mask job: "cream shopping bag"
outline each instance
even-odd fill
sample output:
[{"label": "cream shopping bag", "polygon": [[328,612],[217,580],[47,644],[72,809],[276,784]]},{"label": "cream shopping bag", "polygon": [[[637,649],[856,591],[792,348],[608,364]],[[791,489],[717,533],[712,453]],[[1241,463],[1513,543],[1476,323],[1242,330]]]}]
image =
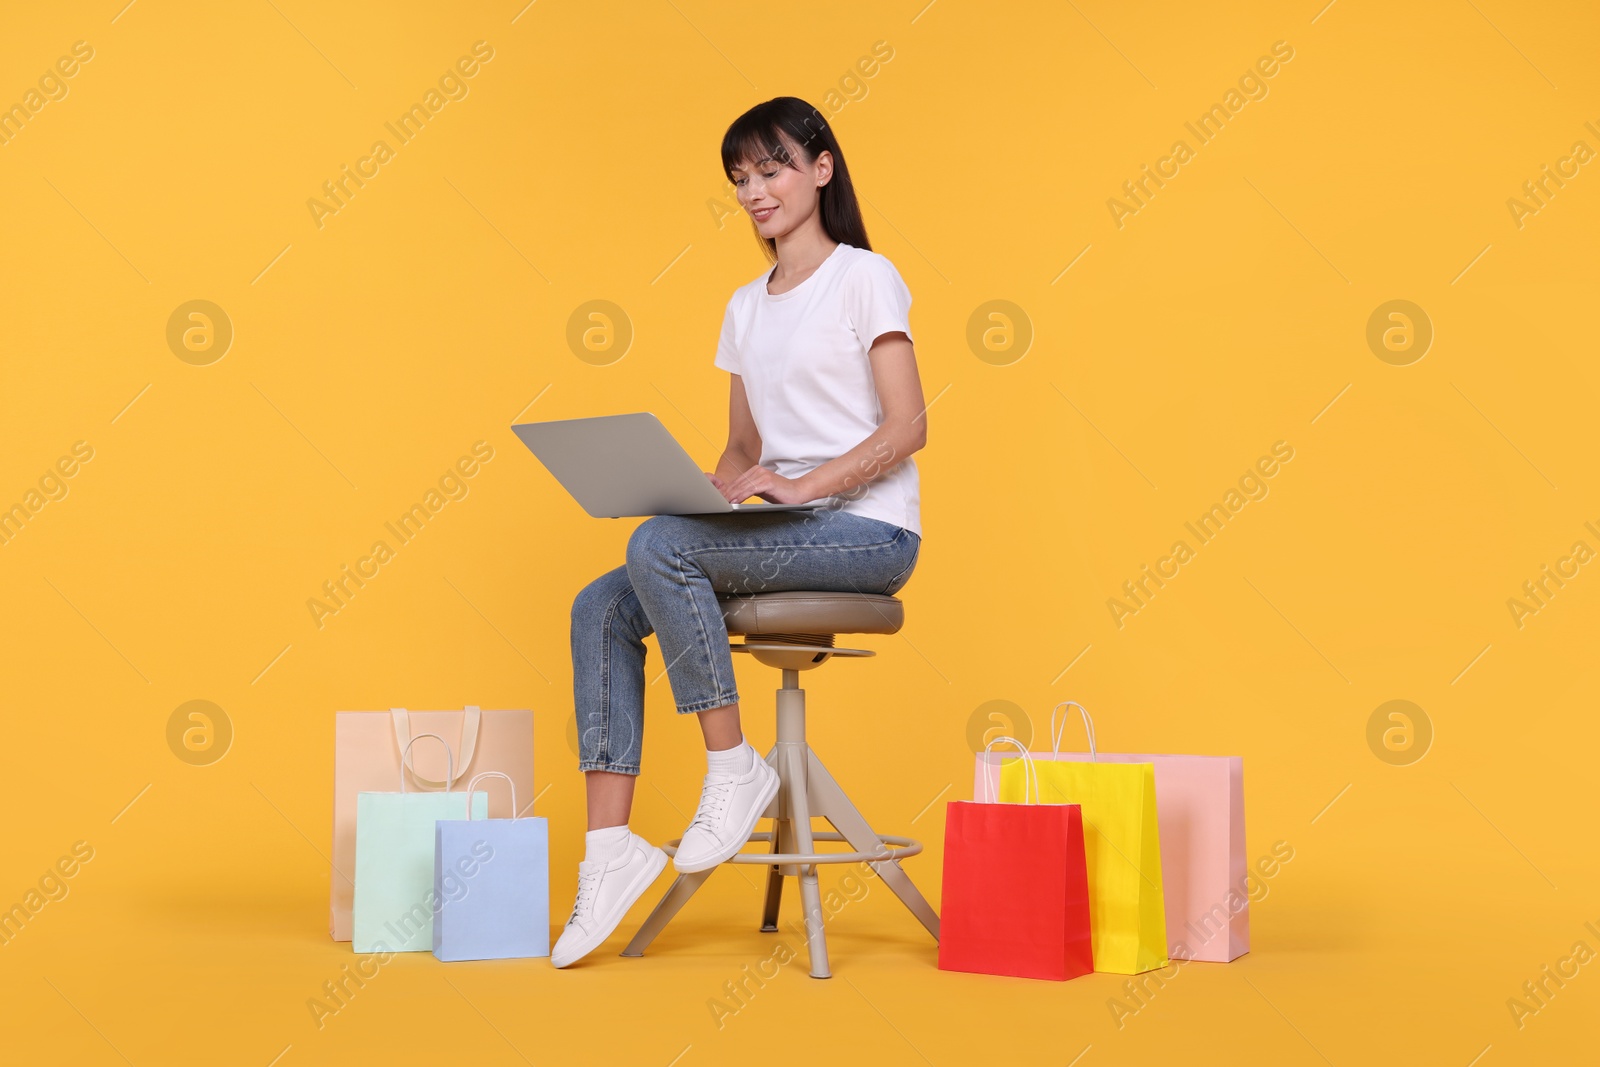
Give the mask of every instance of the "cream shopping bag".
[{"label": "cream shopping bag", "polygon": [[[334,941],[351,941],[355,871],[357,794],[392,791],[401,772],[401,754],[412,738],[427,732],[442,736],[453,751],[453,758],[431,745],[414,749],[406,763],[411,785],[424,790],[441,790],[448,775],[453,786],[483,771],[499,771],[511,778],[520,796],[533,797],[533,723],[531,710],[484,710],[470,706],[463,710],[415,711],[399,708],[384,712],[337,712],[335,723],[335,764],[330,901],[330,931]],[[512,818],[509,797],[492,797],[490,815],[500,818]]]}]

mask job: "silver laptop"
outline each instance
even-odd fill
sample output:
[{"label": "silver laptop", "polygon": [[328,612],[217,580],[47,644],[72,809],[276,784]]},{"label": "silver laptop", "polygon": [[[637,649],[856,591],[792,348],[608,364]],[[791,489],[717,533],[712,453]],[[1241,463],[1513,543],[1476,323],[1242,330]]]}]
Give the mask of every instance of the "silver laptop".
[{"label": "silver laptop", "polygon": [[595,517],[624,517],[770,511],[803,511],[825,506],[830,498],[806,504],[730,503],[653,413],[637,413],[518,424],[511,428],[587,513]]}]

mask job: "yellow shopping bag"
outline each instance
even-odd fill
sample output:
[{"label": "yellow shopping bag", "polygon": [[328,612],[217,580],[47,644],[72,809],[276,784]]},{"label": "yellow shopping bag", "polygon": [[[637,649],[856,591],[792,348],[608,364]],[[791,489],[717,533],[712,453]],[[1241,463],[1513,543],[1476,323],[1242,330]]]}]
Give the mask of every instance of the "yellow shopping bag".
[{"label": "yellow shopping bag", "polygon": [[[1088,876],[1092,949],[1095,971],[1134,974],[1168,965],[1167,944],[1153,763],[1095,763],[1093,726],[1085,710],[1072,701],[1057,707],[1079,707],[1088,734],[1091,762],[1035,761],[1040,802],[1081,805]],[[1002,760],[1000,801],[1021,803],[1025,795],[1025,771],[1019,758]],[[1061,731],[1052,715],[1052,734],[1059,752]]]}]

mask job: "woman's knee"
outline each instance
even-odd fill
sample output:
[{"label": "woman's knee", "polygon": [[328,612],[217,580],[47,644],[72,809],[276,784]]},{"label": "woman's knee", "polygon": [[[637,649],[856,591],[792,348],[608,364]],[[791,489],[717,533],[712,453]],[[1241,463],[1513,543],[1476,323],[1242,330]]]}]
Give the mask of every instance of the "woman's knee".
[{"label": "woman's knee", "polygon": [[884,591],[886,595],[895,595],[908,583],[920,559],[920,548],[921,542],[919,538],[910,560],[903,571],[890,581]]},{"label": "woman's knee", "polygon": [[649,517],[636,528],[630,536],[625,552],[626,566],[632,571],[655,564],[673,553],[678,539],[674,533],[680,525],[678,516],[663,516]]},{"label": "woman's knee", "polygon": [[576,626],[599,620],[624,591],[626,576],[622,575],[619,584],[619,570],[613,570],[593,580],[576,594],[571,609],[571,621]]}]

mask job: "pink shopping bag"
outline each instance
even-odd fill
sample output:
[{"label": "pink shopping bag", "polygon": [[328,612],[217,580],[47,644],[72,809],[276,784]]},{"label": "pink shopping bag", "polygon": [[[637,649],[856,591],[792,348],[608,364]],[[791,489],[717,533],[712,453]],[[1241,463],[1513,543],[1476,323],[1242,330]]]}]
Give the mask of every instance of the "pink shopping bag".
[{"label": "pink shopping bag", "polygon": [[[482,771],[499,771],[510,777],[519,795],[533,797],[533,723],[531,710],[484,710],[469,706],[463,710],[433,711],[337,712],[335,723],[335,766],[330,903],[330,934],[335,941],[351,941],[355,870],[357,794],[392,791],[401,775],[401,755],[412,738],[429,732],[445,738],[451,752],[437,751],[441,746],[425,746],[411,753],[407,763],[411,785],[424,790],[442,790],[448,775],[454,788]],[[511,819],[510,800],[503,795],[491,798],[489,816]]]},{"label": "pink shopping bag", "polygon": [[[1069,701],[1057,706],[1052,716],[1052,751],[1032,754],[1034,760],[1153,764],[1169,957],[1173,959],[1228,962],[1249,951],[1249,901],[1245,852],[1242,767],[1241,757],[1106,753],[1097,751],[1092,720],[1080,704]],[[1090,744],[1088,753],[1059,752],[1066,717],[1057,720],[1062,708],[1077,707],[1083,719]],[[975,761],[975,791],[985,779],[986,756],[980,754]],[[988,762],[998,764],[1001,753],[988,754]]]}]

